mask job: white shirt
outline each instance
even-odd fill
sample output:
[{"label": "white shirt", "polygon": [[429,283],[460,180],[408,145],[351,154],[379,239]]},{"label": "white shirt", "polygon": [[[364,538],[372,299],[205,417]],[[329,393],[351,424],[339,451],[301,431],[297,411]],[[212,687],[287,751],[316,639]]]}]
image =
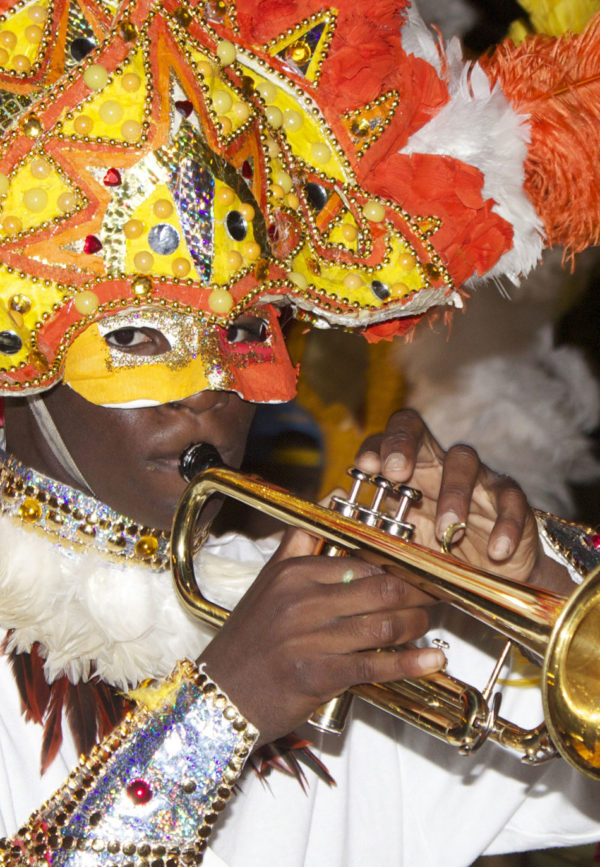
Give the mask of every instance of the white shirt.
[{"label": "white shirt", "polygon": [[[210,844],[216,853],[230,867],[400,867],[440,867],[466,867],[480,854],[600,841],[600,785],[571,769],[562,759],[537,768],[524,767],[512,754],[486,743],[473,758],[461,758],[452,748],[355,699],[348,728],[341,739],[307,730],[317,752],[338,784],[330,788],[308,771],[306,793],[296,781],[276,771],[265,784],[248,769]],[[78,758],[66,728],[61,752],[43,779],[38,775],[42,728],[23,719],[17,692],[6,658],[0,657],[0,832],[10,834],[63,782]],[[502,646],[490,632],[463,615],[440,606],[439,615],[444,624],[429,634],[449,641],[449,671],[481,688],[494,665],[487,645]],[[532,728],[542,719],[537,689],[506,688],[501,715]],[[243,559],[256,559],[256,548],[238,543],[237,548]],[[455,636],[470,633],[470,642]]]}]

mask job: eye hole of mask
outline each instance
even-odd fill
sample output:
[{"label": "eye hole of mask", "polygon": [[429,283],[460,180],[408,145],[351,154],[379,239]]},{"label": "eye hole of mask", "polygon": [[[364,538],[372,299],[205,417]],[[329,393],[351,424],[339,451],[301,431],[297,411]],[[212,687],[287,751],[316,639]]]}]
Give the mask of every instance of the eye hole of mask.
[{"label": "eye hole of mask", "polygon": [[246,315],[241,316],[228,326],[226,330],[226,338],[229,343],[258,343],[263,342],[267,339],[269,332],[267,322],[260,318]]},{"label": "eye hole of mask", "polygon": [[171,350],[171,345],[163,333],[159,330],[147,327],[138,328],[134,327],[123,327],[107,333],[104,338],[108,346],[133,355],[142,356],[157,356],[165,354]]}]

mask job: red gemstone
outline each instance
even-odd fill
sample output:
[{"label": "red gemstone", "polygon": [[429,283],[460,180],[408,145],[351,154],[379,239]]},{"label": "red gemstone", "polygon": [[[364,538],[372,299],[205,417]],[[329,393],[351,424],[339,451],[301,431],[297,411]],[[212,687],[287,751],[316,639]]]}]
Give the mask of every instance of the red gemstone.
[{"label": "red gemstone", "polygon": [[135,804],[145,804],[149,802],[152,796],[152,792],[148,783],[143,780],[137,779],[130,783],[127,788],[127,795]]},{"label": "red gemstone", "polygon": [[596,550],[600,550],[600,532],[592,535],[588,536],[588,541]]},{"label": "red gemstone", "polygon": [[92,254],[96,253],[101,250],[103,246],[100,240],[96,236],[92,235],[88,235],[85,239],[84,246],[84,253],[88,254]]},{"label": "red gemstone", "polygon": [[122,181],[121,175],[119,171],[114,168],[109,168],[104,177],[103,181],[106,186],[117,186],[121,185]]},{"label": "red gemstone", "polygon": [[189,117],[193,110],[193,104],[188,100],[179,100],[174,103],[176,108],[185,118]]},{"label": "red gemstone", "polygon": [[251,163],[249,160],[245,160],[242,165],[241,169],[242,177],[246,180],[251,180],[253,177],[253,168]]},{"label": "red gemstone", "polygon": [[268,228],[268,233],[269,237],[272,242],[276,242],[279,238],[279,227],[275,224],[271,224]]}]

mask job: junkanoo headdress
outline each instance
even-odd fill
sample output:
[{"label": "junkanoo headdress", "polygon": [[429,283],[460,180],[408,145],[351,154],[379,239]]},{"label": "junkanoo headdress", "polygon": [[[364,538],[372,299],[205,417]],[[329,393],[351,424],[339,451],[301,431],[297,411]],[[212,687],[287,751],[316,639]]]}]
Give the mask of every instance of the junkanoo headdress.
[{"label": "junkanoo headdress", "polygon": [[[287,359],[275,309],[285,302],[310,323],[360,329],[372,340],[404,333],[427,311],[461,306],[462,286],[476,276],[505,274],[514,279],[534,266],[545,242],[576,250],[597,239],[600,211],[598,176],[598,100],[591,97],[599,73],[597,20],[583,36],[560,40],[533,38],[517,48],[508,43],[482,65],[464,67],[455,46],[445,53],[406,2],[358,0],[331,8],[313,0],[131,0],[115,11],[95,0],[19,0],[1,5],[0,54],[4,134],[0,142],[0,389],[6,396],[40,392],[63,379],[85,397],[100,404],[138,405],[182,398],[204,388],[233,389],[249,400],[281,400],[293,396],[296,373]],[[160,352],[131,351],[135,338],[159,332],[167,341]],[[262,323],[250,340],[238,317],[250,311]]]}]

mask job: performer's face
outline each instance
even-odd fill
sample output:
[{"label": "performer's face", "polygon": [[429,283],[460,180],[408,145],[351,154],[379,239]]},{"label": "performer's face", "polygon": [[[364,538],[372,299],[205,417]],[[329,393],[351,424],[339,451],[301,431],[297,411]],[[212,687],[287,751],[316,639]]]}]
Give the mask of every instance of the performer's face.
[{"label": "performer's face", "polygon": [[[58,386],[43,398],[74,460],[97,498],[137,522],[151,527],[169,529],[175,508],[185,486],[178,470],[179,455],[192,443],[204,441],[214,445],[226,463],[237,467],[241,461],[254,408],[232,392],[204,391],[182,401],[135,409],[119,409],[97,406],[87,401],[67,386]],[[10,410],[7,414],[8,448],[18,457],[32,464],[37,469],[63,481],[70,481],[57,466],[36,429],[29,424],[34,452],[22,450],[23,425],[11,425]]]}]

